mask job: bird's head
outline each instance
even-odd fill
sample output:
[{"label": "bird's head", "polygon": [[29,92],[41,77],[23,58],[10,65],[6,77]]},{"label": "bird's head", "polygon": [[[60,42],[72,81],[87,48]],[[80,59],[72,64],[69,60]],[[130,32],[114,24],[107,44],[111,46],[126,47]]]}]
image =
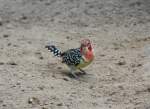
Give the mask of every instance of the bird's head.
[{"label": "bird's head", "polygon": [[92,48],[91,41],[88,39],[85,39],[81,40],[81,47],[80,48],[82,53],[91,52],[92,52]]}]

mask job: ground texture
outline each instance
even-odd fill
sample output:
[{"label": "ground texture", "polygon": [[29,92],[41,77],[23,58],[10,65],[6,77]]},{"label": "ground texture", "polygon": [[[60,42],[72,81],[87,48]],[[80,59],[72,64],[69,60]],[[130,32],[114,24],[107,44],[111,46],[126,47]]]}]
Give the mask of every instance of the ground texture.
[{"label": "ground texture", "polygon": [[[150,0],[0,0],[0,109],[150,109]],[[49,43],[54,44],[63,51],[71,48],[75,48],[79,46],[80,40],[88,37],[93,43],[95,54],[95,60],[90,66],[85,69],[88,74],[80,77],[80,80],[76,80],[65,74],[69,71],[65,65],[61,64],[61,60],[52,56],[44,47]]]}]

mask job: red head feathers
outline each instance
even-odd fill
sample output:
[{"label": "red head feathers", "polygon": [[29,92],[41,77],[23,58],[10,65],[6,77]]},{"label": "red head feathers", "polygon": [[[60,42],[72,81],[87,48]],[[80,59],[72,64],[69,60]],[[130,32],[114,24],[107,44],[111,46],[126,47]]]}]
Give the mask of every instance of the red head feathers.
[{"label": "red head feathers", "polygon": [[81,41],[81,49],[83,47],[87,47],[89,51],[92,51],[91,41],[88,39],[84,39],[82,40]]}]

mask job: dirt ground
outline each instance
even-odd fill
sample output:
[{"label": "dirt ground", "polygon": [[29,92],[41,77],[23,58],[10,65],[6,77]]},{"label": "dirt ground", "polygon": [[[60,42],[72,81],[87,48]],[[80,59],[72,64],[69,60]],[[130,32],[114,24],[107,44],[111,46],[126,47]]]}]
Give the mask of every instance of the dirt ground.
[{"label": "dirt ground", "polygon": [[[150,0],[0,0],[0,109],[150,109]],[[68,69],[65,65],[61,63],[61,59],[55,57],[44,48],[46,44],[54,44],[63,51],[68,50],[66,49],[79,47],[80,43],[80,39],[89,38],[93,43],[95,55],[95,59],[92,64],[84,70],[89,74],[79,77],[80,81],[72,78],[67,75]]]}]

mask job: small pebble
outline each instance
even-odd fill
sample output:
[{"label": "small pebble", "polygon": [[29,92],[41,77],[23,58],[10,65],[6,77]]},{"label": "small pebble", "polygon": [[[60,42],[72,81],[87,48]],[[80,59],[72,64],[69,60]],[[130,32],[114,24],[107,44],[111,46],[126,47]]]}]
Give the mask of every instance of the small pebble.
[{"label": "small pebble", "polygon": [[30,41],[28,41],[28,44],[32,44],[32,42]]},{"label": "small pebble", "polygon": [[119,86],[117,87],[123,90],[125,88],[123,86]]},{"label": "small pebble", "polygon": [[124,56],[119,57],[122,58],[124,58]]},{"label": "small pebble", "polygon": [[68,81],[70,80],[67,78],[63,78],[63,80]]},{"label": "small pebble", "polygon": [[104,54],[100,54],[101,57],[104,57],[106,55]]},{"label": "small pebble", "polygon": [[58,103],[57,106],[63,106],[63,104],[62,103]]},{"label": "small pebble", "polygon": [[11,65],[18,65],[14,62],[9,62],[6,64]]},{"label": "small pebble", "polygon": [[35,54],[40,55],[41,55],[41,52],[35,52]]},{"label": "small pebble", "polygon": [[51,89],[54,89],[53,85],[52,87],[51,85]]},{"label": "small pebble", "polygon": [[6,104],[1,105],[4,107],[6,107]]},{"label": "small pebble", "polygon": [[4,38],[8,38],[10,36],[8,34],[4,34],[3,36]]},{"label": "small pebble", "polygon": [[41,108],[43,109],[47,109],[49,108],[43,107]]},{"label": "small pebble", "polygon": [[21,17],[22,20],[27,20],[27,16],[23,15]]},{"label": "small pebble", "polygon": [[142,64],[138,64],[137,67],[143,66],[142,65]]},{"label": "small pebble", "polygon": [[117,63],[115,64],[122,66],[120,65],[125,65],[127,63],[124,61],[120,61]]},{"label": "small pebble", "polygon": [[40,90],[44,90],[44,86],[40,86],[38,87]]},{"label": "small pebble", "polygon": [[150,88],[147,88],[147,91],[150,92]]},{"label": "small pebble", "polygon": [[70,39],[70,37],[68,36],[66,36],[66,39]]},{"label": "small pebble", "polygon": [[39,59],[43,60],[45,58],[42,56],[40,56]]},{"label": "small pebble", "polygon": [[23,89],[20,91],[25,92],[25,90]]},{"label": "small pebble", "polygon": [[17,45],[13,45],[13,47],[20,47]]},{"label": "small pebble", "polygon": [[4,63],[2,62],[0,62],[0,65],[4,65]]},{"label": "small pebble", "polygon": [[57,69],[62,69],[62,67],[57,67]]},{"label": "small pebble", "polygon": [[7,46],[11,46],[11,43],[8,43]]},{"label": "small pebble", "polygon": [[3,103],[3,100],[0,100],[0,103]]},{"label": "small pebble", "polygon": [[93,86],[88,87],[91,89],[92,89],[95,87]]},{"label": "small pebble", "polygon": [[0,26],[4,25],[3,24],[1,20],[0,22]]},{"label": "small pebble", "polygon": [[0,18],[0,26],[4,25],[3,24],[2,18]]},{"label": "small pebble", "polygon": [[17,82],[16,85],[21,85],[21,83],[19,82]]},{"label": "small pebble", "polygon": [[47,4],[47,6],[51,4],[52,3],[45,3],[46,6]]},{"label": "small pebble", "polygon": [[32,97],[28,99],[28,103],[33,105],[38,104],[40,104],[40,100],[39,99],[35,97]]}]

